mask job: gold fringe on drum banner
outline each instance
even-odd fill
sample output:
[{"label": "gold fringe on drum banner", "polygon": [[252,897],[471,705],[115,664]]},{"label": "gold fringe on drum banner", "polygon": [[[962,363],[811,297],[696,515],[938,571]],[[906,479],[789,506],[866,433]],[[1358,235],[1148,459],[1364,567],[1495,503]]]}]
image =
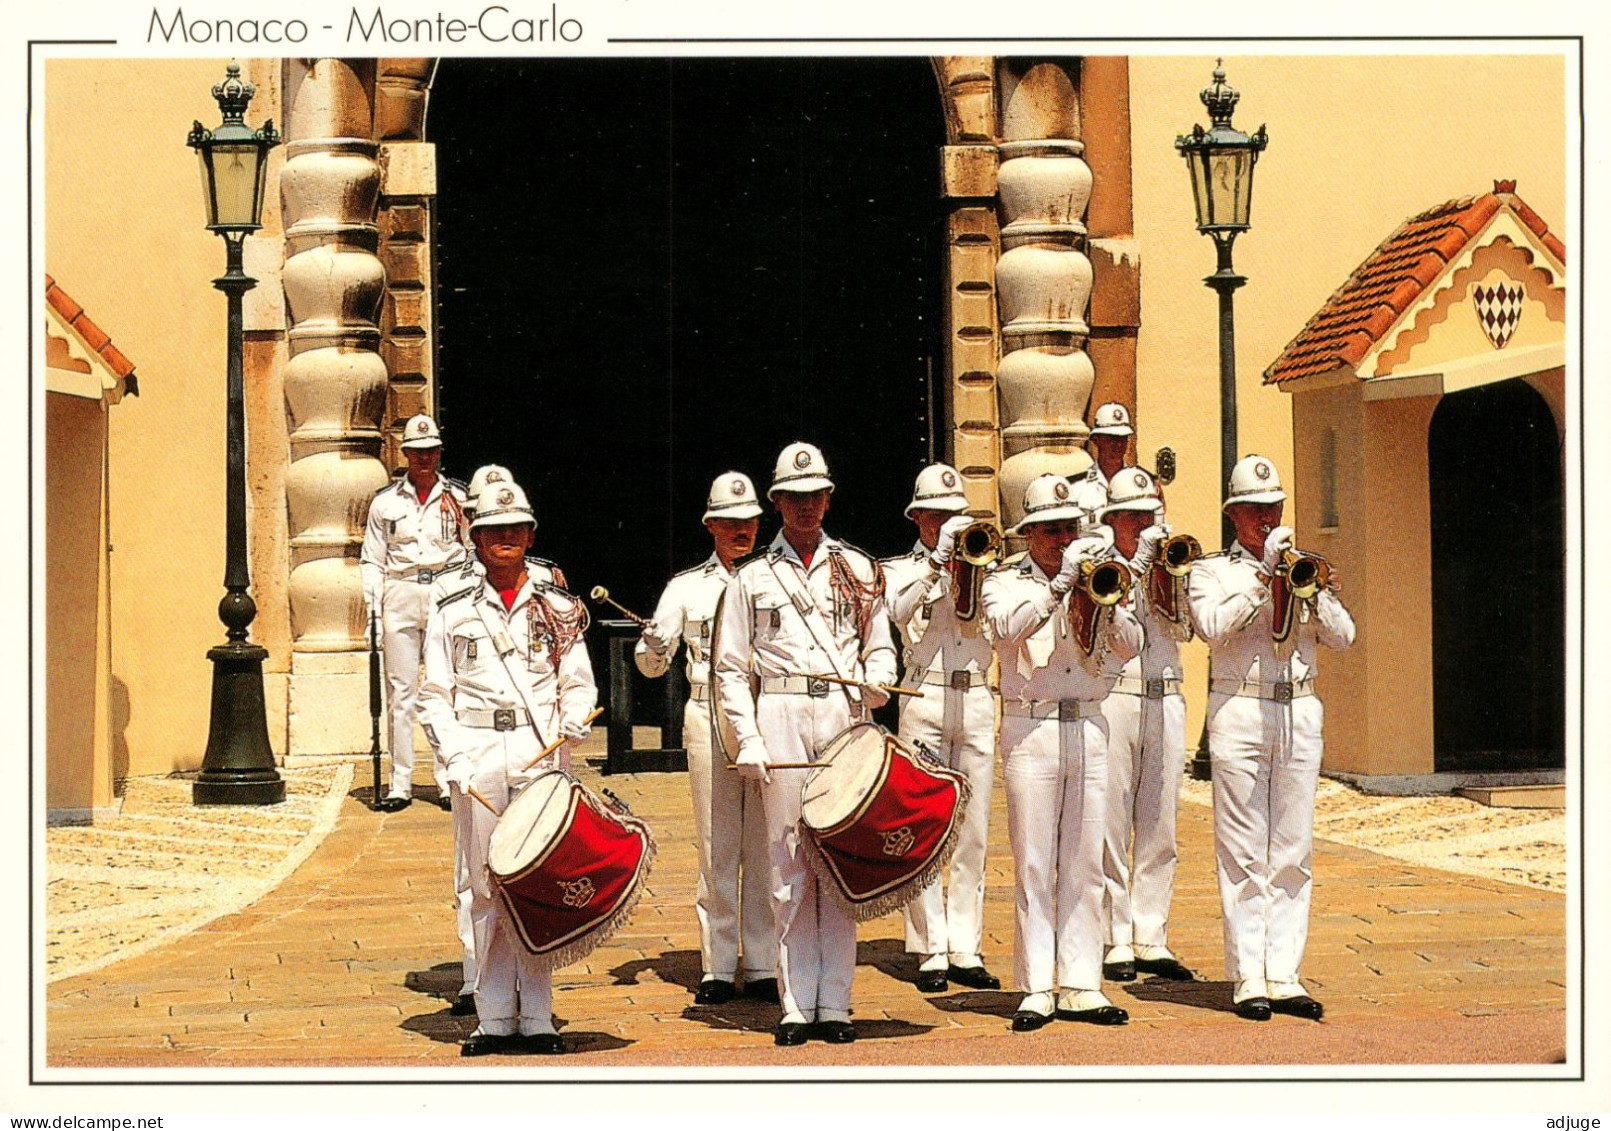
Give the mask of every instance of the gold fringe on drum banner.
[{"label": "gold fringe on drum banner", "polygon": [[823,854],[813,833],[809,828],[804,829],[802,838],[807,845],[806,855],[821,887],[858,922],[868,921],[902,909],[931,883],[937,881],[948,867],[961,831],[963,816],[971,799],[971,786],[965,775],[939,762],[931,756],[912,749],[893,735],[888,735],[889,757],[908,757],[931,773],[949,778],[955,782],[958,794],[948,827],[935,853],[918,873],[896,886],[860,902],[852,900],[844,890],[842,881]]}]

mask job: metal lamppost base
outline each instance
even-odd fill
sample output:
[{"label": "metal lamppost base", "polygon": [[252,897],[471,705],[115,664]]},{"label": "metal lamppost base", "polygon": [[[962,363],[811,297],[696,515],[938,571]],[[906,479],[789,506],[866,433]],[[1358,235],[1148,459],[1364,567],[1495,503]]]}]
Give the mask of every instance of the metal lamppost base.
[{"label": "metal lamppost base", "polygon": [[284,800],[286,786],[276,770],[267,732],[262,670],[268,651],[260,646],[232,642],[209,649],[207,656],[214,663],[209,736],[202,771],[193,784],[193,803],[197,805],[274,805]]}]

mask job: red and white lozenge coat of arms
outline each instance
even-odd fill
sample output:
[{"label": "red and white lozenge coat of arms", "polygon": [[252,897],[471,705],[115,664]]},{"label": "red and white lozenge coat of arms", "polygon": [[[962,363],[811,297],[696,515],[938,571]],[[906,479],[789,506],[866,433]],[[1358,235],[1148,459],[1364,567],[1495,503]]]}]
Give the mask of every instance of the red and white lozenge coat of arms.
[{"label": "red and white lozenge coat of arms", "polygon": [[1503,349],[1515,330],[1521,316],[1525,289],[1520,283],[1500,283],[1488,285],[1479,284],[1472,286],[1471,297],[1479,322],[1495,349]]}]

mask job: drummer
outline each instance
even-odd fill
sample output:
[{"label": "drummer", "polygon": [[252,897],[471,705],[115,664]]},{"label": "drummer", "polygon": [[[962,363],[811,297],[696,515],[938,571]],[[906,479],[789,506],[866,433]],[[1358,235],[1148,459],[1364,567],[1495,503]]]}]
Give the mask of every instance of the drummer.
[{"label": "drummer", "polygon": [[635,662],[647,677],[664,676],[679,644],[686,646],[690,697],[684,712],[684,741],[687,748],[699,863],[695,911],[699,922],[703,977],[694,997],[697,1005],[720,1005],[734,998],[741,953],[744,996],[774,1002],[778,1000],[775,972],[777,949],[769,897],[766,829],[760,783],[726,771],[727,758],[712,749],[736,752],[737,738],[712,743],[712,715],[725,728],[725,719],[711,709],[710,654],[713,619],[736,562],[754,549],[761,509],[752,480],[740,472],[725,472],[712,482],[703,521],[715,548],[704,562],[671,578],[635,649]]},{"label": "drummer", "polygon": [[1121,662],[1140,652],[1142,630],[1123,602],[1101,609],[1089,643],[1071,628],[1069,601],[1087,566],[1113,560],[1111,532],[1076,539],[1078,524],[1085,516],[1064,477],[1047,473],[1031,481],[1025,492],[1023,518],[1012,532],[1025,537],[1029,551],[1020,563],[996,570],[984,580],[980,599],[999,660],[1003,711],[1001,743],[1009,829],[1017,886],[1014,973],[1024,996],[1012,1020],[1013,1031],[1035,1031],[1056,1017],[1101,1025],[1125,1024],[1129,1016],[1101,993],[1104,801],[1108,728],[1100,709],[1112,681],[1103,674],[1107,656]]},{"label": "drummer", "polygon": [[[742,775],[761,780],[769,847],[782,1011],[774,1042],[781,1046],[801,1046],[812,1034],[829,1043],[846,1044],[857,1038],[850,1019],[852,977],[856,961],[856,923],[849,910],[821,885],[808,863],[800,819],[804,769],[768,769],[772,763],[808,763],[841,731],[890,698],[878,685],[893,681],[896,661],[884,604],[884,576],[876,559],[822,531],[834,484],[821,452],[809,443],[793,443],[779,454],[769,494],[782,519],[782,529],[766,550],[741,560],[723,599],[713,663],[720,705],[738,738],[737,766]],[[809,677],[830,675],[846,684]]]},{"label": "drummer", "polygon": [[[552,1023],[550,971],[524,949],[503,905],[495,897],[486,866],[488,847],[497,818],[521,786],[546,769],[568,769],[573,748],[590,733],[585,721],[596,703],[596,690],[583,635],[588,619],[578,599],[529,571],[525,554],[534,540],[535,518],[523,489],[509,482],[483,491],[469,532],[483,573],[436,603],[427,628],[421,701],[424,719],[442,748],[452,800],[456,836],[463,846],[471,882],[471,918],[478,969],[475,1000],[479,1024],[460,1049],[464,1057],[501,1053],[561,1053],[564,1047]],[[565,740],[555,753],[530,768],[524,768],[556,737]]]},{"label": "drummer", "polygon": [[901,705],[900,738],[927,746],[948,766],[966,775],[972,792],[946,876],[931,883],[905,909],[906,951],[920,956],[916,987],[924,993],[945,992],[951,980],[973,989],[1000,989],[1000,979],[986,970],[980,957],[987,839],[995,750],[995,701],[987,682],[992,650],[977,613],[965,620],[959,614],[952,567],[962,532],[973,524],[957,470],[943,463],[924,468],[916,478],[913,497],[905,512],[918,529],[918,541],[909,554],[885,561],[888,607],[903,644],[904,685],[925,687],[925,695],[907,699]]}]

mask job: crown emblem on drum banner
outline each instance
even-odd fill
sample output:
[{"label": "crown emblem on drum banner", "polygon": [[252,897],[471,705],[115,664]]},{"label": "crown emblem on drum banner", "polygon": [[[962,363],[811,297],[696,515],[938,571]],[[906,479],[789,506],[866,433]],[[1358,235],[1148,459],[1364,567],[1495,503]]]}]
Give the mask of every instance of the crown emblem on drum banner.
[{"label": "crown emblem on drum banner", "polygon": [[1503,349],[1518,325],[1522,312],[1522,300],[1526,289],[1520,284],[1496,283],[1491,285],[1476,284],[1472,287],[1471,297],[1480,325],[1495,349]]},{"label": "crown emblem on drum banner", "polygon": [[565,906],[578,909],[586,907],[593,899],[598,892],[588,876],[584,876],[574,881],[556,881],[564,893],[562,901]]},{"label": "crown emblem on drum banner", "polygon": [[896,857],[903,857],[911,850],[915,843],[915,836],[909,826],[903,826],[897,829],[881,832],[883,842],[882,850],[885,855]]}]

